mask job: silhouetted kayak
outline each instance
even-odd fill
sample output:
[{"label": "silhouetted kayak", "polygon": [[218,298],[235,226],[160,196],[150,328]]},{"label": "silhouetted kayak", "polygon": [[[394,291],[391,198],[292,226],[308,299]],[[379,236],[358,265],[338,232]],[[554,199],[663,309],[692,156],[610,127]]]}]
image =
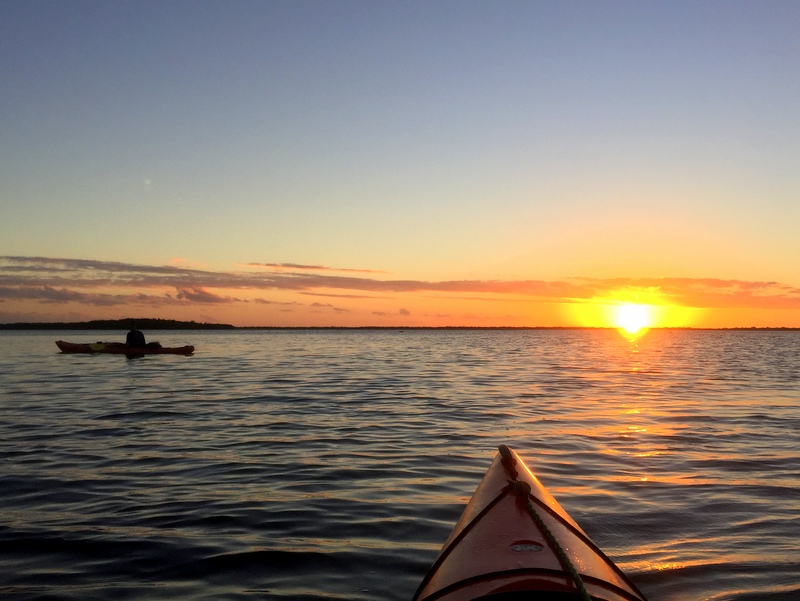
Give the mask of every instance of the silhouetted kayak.
[{"label": "silhouetted kayak", "polygon": [[532,473],[515,452],[502,444],[498,453],[412,600],[415,601],[618,601],[646,601],[645,597],[615,564],[595,545]]},{"label": "silhouetted kayak", "polygon": [[72,343],[58,340],[56,344],[63,353],[104,353],[134,355],[165,354],[174,354],[189,355],[194,352],[194,346],[172,347],[162,347],[156,343],[151,343],[144,347],[135,347],[123,343],[109,342],[83,343]]}]

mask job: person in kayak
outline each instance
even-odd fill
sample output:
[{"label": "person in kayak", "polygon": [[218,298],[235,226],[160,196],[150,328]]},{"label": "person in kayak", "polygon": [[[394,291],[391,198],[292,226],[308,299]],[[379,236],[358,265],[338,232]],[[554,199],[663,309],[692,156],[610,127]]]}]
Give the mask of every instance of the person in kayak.
[{"label": "person in kayak", "polygon": [[126,340],[127,345],[139,348],[143,348],[147,346],[145,339],[144,334],[136,328],[135,324],[130,324],[130,330],[127,335]]}]

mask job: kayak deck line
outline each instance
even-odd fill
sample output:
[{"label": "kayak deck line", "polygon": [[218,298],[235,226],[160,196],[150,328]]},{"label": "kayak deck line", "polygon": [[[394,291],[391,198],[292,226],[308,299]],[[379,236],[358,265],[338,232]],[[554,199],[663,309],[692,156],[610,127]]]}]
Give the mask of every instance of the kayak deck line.
[{"label": "kayak deck line", "polygon": [[618,567],[591,540],[537,479],[516,453],[503,444],[430,569],[418,587],[411,601],[520,601],[527,598],[542,601],[646,601],[645,597]]},{"label": "kayak deck line", "polygon": [[557,556],[563,567],[571,576],[582,601],[591,601],[582,579],[574,565],[564,550],[538,513],[531,502],[531,486],[527,482],[518,479],[518,473],[515,468],[517,463],[507,445],[501,444],[498,448],[501,458],[501,463],[513,480],[509,480],[508,490],[514,493],[525,506],[529,514],[543,534],[548,544]]}]

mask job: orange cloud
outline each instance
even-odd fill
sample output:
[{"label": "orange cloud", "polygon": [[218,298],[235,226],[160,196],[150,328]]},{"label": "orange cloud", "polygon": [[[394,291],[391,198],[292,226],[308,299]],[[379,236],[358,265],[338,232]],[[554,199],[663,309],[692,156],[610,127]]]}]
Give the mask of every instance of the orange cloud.
[{"label": "orange cloud", "polygon": [[[291,294],[338,298],[344,301],[387,301],[398,295],[429,295],[441,300],[443,294],[454,300],[508,301],[512,300],[567,304],[592,302],[602,299],[646,296],[649,303],[697,308],[722,309],[800,309],[800,289],[783,283],[705,278],[569,278],[562,280],[455,280],[433,281],[406,279],[384,279],[370,276],[340,275],[329,272],[346,271],[370,274],[375,271],[282,263],[249,264],[269,267],[270,271],[216,271],[171,265],[159,266],[77,259],[8,256],[0,258],[0,302],[31,301],[43,304],[74,303],[92,306],[108,306],[132,304],[151,306],[228,305],[236,303],[289,303]],[[296,305],[343,312],[349,309],[316,303],[303,304],[295,301]]]},{"label": "orange cloud", "polygon": [[352,268],[338,268],[319,265],[307,265],[291,263],[258,263],[253,262],[242,265],[248,267],[271,268],[269,269],[284,270],[286,269],[304,271],[321,271],[344,272],[371,273],[387,273],[382,271]]},{"label": "orange cloud", "polygon": [[634,279],[626,278],[602,279],[581,279],[597,291],[597,297],[624,290],[649,292],[660,296],[666,303],[683,306],[701,308],[771,308],[794,309],[800,308],[800,289],[776,282],[756,282],[737,280],[725,280],[709,278],[642,278]]},{"label": "orange cloud", "polygon": [[183,288],[178,291],[177,298],[195,303],[218,303],[241,302],[240,299],[236,299],[232,297],[223,297],[210,292],[201,287],[195,287],[193,288]]}]

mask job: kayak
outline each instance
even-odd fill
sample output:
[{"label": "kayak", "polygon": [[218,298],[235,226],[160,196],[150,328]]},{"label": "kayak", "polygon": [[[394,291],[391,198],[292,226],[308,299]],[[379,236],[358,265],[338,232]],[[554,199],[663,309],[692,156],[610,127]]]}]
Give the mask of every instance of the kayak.
[{"label": "kayak", "polygon": [[411,601],[519,601],[523,599],[545,601],[646,601],[645,597],[629,579],[588,537],[533,474],[514,451],[502,444],[498,453]]},{"label": "kayak", "polygon": [[189,355],[194,352],[194,346],[172,347],[162,347],[156,343],[152,343],[145,347],[135,347],[123,343],[109,342],[83,343],[72,343],[59,340],[55,343],[63,353],[104,353],[134,355],[167,354],[174,354]]}]

